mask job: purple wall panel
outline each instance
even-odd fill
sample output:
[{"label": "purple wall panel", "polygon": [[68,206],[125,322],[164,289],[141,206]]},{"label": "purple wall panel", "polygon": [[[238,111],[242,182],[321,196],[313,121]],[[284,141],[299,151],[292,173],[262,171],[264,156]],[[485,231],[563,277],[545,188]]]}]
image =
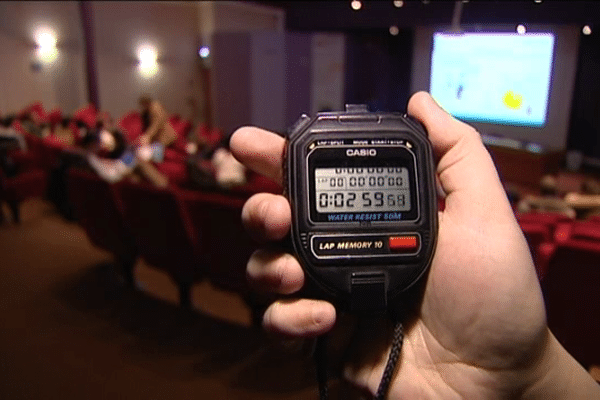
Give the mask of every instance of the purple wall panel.
[{"label": "purple wall panel", "polygon": [[285,66],[286,94],[286,114],[285,118],[286,126],[289,126],[298,119],[301,114],[310,112],[311,100],[310,92],[311,84],[311,34],[295,33],[286,34],[285,49],[286,62]]},{"label": "purple wall panel", "polygon": [[215,126],[224,130],[225,134],[230,136],[238,127],[251,124],[251,81],[250,77],[251,71],[251,50],[249,33],[217,33],[213,36],[212,49],[212,69],[214,93]]}]

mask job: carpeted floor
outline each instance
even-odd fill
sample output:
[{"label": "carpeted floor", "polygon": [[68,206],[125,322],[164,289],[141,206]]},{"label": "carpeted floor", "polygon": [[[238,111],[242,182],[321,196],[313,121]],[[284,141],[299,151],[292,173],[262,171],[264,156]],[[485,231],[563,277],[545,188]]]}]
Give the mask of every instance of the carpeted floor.
[{"label": "carpeted floor", "polygon": [[[6,221],[0,228],[0,399],[318,399],[313,360],[291,351],[250,325],[250,312],[240,298],[233,294],[219,291],[204,283],[198,284],[193,291],[194,313],[185,312],[177,307],[177,291],[166,275],[138,261],[135,272],[140,289],[136,292],[125,290],[113,269],[111,255],[93,247],[77,224],[63,220],[49,204],[41,200],[30,200],[22,205],[22,223],[18,226]],[[360,398],[359,394],[337,381],[331,381],[331,398]]]}]

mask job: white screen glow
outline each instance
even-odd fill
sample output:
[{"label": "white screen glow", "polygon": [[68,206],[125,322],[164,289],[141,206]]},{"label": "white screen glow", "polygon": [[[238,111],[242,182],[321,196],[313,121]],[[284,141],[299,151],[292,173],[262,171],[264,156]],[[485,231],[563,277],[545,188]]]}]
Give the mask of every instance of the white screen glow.
[{"label": "white screen glow", "polygon": [[455,117],[468,121],[539,127],[545,126],[546,121],[549,97],[555,37],[550,33],[531,33],[527,34],[505,33],[489,33],[455,34],[435,33],[431,63],[430,93],[443,108]]}]

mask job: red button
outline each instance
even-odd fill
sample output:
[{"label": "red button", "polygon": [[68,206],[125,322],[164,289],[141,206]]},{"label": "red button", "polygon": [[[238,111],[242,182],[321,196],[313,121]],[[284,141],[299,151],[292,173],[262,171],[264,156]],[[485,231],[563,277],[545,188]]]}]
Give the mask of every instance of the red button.
[{"label": "red button", "polygon": [[418,247],[418,236],[396,236],[394,237],[389,237],[389,246],[390,250],[395,251],[405,251],[416,250]]}]

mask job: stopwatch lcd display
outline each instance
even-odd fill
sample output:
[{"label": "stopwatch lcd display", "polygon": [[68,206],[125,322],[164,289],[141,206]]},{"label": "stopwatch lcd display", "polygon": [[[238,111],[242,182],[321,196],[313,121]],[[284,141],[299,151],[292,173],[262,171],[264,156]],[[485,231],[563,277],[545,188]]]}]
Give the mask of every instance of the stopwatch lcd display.
[{"label": "stopwatch lcd display", "polygon": [[392,145],[381,139],[387,145],[379,146],[357,147],[349,146],[344,142],[337,146],[330,144],[315,147],[308,157],[308,199],[311,221],[316,223],[325,222],[331,223],[344,222],[376,222],[413,221],[419,217],[417,180],[415,178],[417,171],[414,154],[404,143]]},{"label": "stopwatch lcd display", "polygon": [[396,211],[403,212],[411,210],[411,202],[409,172],[406,167],[373,167],[343,168],[315,168],[315,200],[317,213],[390,212]]}]

